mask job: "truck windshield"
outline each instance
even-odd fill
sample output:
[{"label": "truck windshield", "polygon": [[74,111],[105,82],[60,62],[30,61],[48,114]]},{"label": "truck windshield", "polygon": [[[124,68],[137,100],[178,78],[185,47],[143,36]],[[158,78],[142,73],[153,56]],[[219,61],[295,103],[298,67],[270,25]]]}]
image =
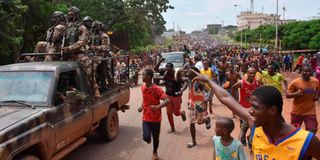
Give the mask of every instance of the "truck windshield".
[{"label": "truck windshield", "polygon": [[54,75],[54,73],[52,72],[35,71],[33,72],[0,72],[0,102],[9,101],[22,101],[26,102],[45,103],[47,102],[47,100],[49,92],[49,88]]}]

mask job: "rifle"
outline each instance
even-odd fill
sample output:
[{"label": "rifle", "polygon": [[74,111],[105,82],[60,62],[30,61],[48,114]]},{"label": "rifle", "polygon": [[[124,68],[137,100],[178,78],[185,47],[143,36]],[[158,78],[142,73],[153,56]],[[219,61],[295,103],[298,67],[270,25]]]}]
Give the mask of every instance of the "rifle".
[{"label": "rifle", "polygon": [[63,34],[63,35],[61,47],[60,60],[62,63],[63,59],[63,52],[62,48],[64,47],[65,43],[65,39],[66,33]]}]

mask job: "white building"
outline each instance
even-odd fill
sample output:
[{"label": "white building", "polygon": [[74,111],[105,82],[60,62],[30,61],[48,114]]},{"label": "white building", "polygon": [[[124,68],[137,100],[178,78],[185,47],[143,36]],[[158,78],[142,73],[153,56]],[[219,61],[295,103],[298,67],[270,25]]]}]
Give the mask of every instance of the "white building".
[{"label": "white building", "polygon": [[279,26],[281,24],[283,24],[296,21],[297,20],[280,20],[280,15],[277,16],[273,14],[257,13],[253,13],[249,11],[244,11],[239,13],[241,14],[237,16],[237,20],[238,28],[239,31],[245,29],[253,29],[257,28],[262,25],[267,25],[267,24],[271,25],[275,25],[278,18],[279,22]]}]

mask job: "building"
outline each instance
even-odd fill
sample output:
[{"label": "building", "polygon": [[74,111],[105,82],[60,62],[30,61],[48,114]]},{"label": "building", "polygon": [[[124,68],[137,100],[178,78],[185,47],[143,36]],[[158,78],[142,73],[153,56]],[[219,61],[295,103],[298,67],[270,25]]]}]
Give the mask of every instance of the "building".
[{"label": "building", "polygon": [[208,23],[207,28],[206,30],[210,33],[209,34],[215,35],[216,33],[217,35],[219,31],[223,28],[222,25],[223,24],[209,24]]},{"label": "building", "polygon": [[244,11],[239,13],[241,14],[237,16],[237,20],[238,28],[239,31],[245,29],[253,29],[257,28],[262,25],[275,25],[277,19],[279,20],[279,24],[283,24],[296,21],[297,20],[280,20],[280,15],[277,16],[273,14],[257,13],[253,13],[249,11]]}]

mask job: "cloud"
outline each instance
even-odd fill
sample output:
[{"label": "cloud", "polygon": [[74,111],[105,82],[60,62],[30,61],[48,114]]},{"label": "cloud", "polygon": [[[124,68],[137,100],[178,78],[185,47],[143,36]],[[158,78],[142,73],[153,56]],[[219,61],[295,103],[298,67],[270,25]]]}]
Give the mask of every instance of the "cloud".
[{"label": "cloud", "polygon": [[207,14],[204,12],[187,12],[186,15],[191,16],[202,16]]}]

